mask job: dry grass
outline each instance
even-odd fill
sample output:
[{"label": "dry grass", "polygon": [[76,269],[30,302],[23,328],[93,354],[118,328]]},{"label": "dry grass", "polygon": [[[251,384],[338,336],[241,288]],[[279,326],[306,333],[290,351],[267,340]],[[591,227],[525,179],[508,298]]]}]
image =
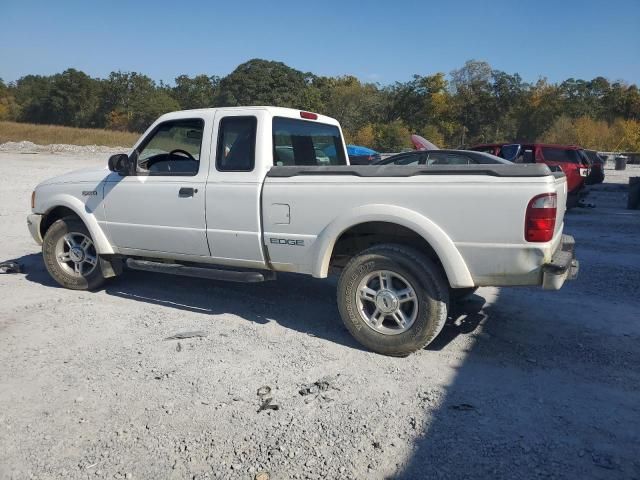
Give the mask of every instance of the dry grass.
[{"label": "dry grass", "polygon": [[48,125],[43,125],[0,121],[0,144],[9,141],[30,141],[39,145],[58,144],[85,145],[97,145],[115,147],[131,147],[138,138],[140,134],[100,129],[90,129]]}]

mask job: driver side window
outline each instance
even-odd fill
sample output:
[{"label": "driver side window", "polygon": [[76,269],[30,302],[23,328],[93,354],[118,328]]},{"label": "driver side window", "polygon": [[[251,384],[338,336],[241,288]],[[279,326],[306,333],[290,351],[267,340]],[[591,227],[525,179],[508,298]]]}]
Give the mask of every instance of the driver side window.
[{"label": "driver side window", "polygon": [[164,176],[193,176],[197,174],[199,169],[201,148],[204,128],[204,121],[200,119],[182,119],[160,123],[136,150],[137,158],[137,175]]}]

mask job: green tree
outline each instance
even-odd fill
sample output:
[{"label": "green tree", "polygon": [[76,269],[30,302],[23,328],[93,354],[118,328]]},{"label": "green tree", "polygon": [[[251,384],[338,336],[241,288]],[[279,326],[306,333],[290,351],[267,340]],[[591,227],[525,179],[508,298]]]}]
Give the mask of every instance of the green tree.
[{"label": "green tree", "polygon": [[313,87],[317,88],[320,96],[321,108],[322,113],[335,118],[340,122],[344,130],[353,134],[369,123],[379,121],[384,104],[383,96],[375,84],[363,84],[356,78],[351,76],[331,78],[324,77],[314,80]]},{"label": "green tree", "polygon": [[417,130],[425,125],[439,126],[451,116],[451,97],[448,89],[449,85],[443,73],[426,76],[414,75],[413,80],[408,82],[395,84],[387,90],[390,97],[389,112],[388,119],[400,118],[404,120],[410,128]]},{"label": "green tree", "polygon": [[492,99],[491,106],[493,113],[490,118],[492,127],[494,128],[492,141],[500,141],[515,140],[517,136],[520,122],[526,106],[526,98],[527,92],[530,86],[522,81],[520,75],[516,74],[509,74],[495,69],[492,73]]},{"label": "green tree", "polygon": [[15,100],[13,89],[6,85],[0,77],[0,121],[9,120],[16,120],[19,114],[18,106]]},{"label": "green tree", "polygon": [[17,81],[14,89],[16,101],[20,108],[18,120],[23,122],[38,123],[49,123],[50,121],[47,103],[51,85],[51,78],[38,75],[28,75],[21,78]]},{"label": "green tree", "polygon": [[107,127],[122,129],[125,124],[127,129],[133,131],[143,131],[161,114],[180,109],[180,104],[171,95],[169,89],[156,85],[154,81],[147,76],[134,72],[112,72],[107,80],[102,83],[101,107],[98,114]]},{"label": "green tree", "polygon": [[400,120],[395,120],[390,122],[380,123],[373,126],[375,138],[373,148],[378,151],[383,152],[396,152],[404,149],[413,148],[410,140],[411,132],[407,126]]},{"label": "green tree", "polygon": [[96,127],[94,121],[99,99],[99,83],[84,73],[74,69],[69,69],[52,77],[44,107],[48,123],[80,127]]},{"label": "green tree", "polygon": [[233,106],[266,105],[304,109],[309,109],[313,97],[310,86],[312,79],[312,75],[303,73],[288,66],[281,62],[254,59],[240,65],[231,73],[220,81],[216,102],[216,106]]},{"label": "green tree", "polygon": [[541,136],[554,121],[562,114],[563,108],[562,97],[558,87],[555,85],[548,83],[546,79],[539,79],[529,90],[526,95],[526,101],[515,140],[524,141],[533,141]]},{"label": "green tree", "polygon": [[519,75],[495,70],[486,62],[471,60],[447,76],[442,73],[415,75],[411,80],[387,86],[362,82],[353,76],[333,77],[317,76],[291,68],[283,63],[259,59],[254,59],[240,65],[227,77],[179,75],[173,86],[157,83],[147,76],[136,72],[112,72],[107,79],[95,79],[73,68],[51,76],[27,75],[8,85],[0,81],[0,118],[27,122],[99,127],[142,131],[159,115],[171,110],[213,106],[274,105],[314,111],[335,117],[340,121],[348,140],[383,150],[391,150],[408,147],[410,133],[418,133],[439,145],[452,147],[480,142],[505,141],[530,141],[551,136],[601,144],[635,145],[635,127],[640,118],[640,92],[637,85],[610,81],[601,76],[588,80],[570,78],[555,85],[542,78],[534,84],[525,83]]},{"label": "green tree", "polygon": [[171,90],[171,94],[178,103],[182,109],[189,109],[213,107],[218,86],[220,82],[220,78],[216,76],[198,75],[192,78],[186,75],[179,75],[175,80],[175,85]]},{"label": "green tree", "polygon": [[180,109],[179,103],[164,89],[155,89],[144,95],[134,95],[131,100],[130,107],[133,112],[129,120],[128,125],[129,130],[141,132],[147,129],[157,118],[163,114]]},{"label": "green tree", "polygon": [[492,70],[490,65],[483,61],[469,60],[459,69],[451,72],[451,85],[455,94],[455,118],[460,127],[459,132],[460,137],[459,144],[463,145],[490,141],[495,137],[495,127],[491,121],[496,115],[493,103],[493,95],[491,82]]}]

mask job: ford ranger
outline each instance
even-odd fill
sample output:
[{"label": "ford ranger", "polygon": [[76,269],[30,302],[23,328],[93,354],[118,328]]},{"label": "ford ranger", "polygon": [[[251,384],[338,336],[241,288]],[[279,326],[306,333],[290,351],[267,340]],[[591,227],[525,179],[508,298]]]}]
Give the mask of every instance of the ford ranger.
[{"label": "ford ranger", "polygon": [[573,239],[562,232],[568,184],[562,172],[551,172],[546,165],[349,166],[341,128],[336,120],[314,113],[274,107],[237,107],[174,112],[162,116],[146,131],[128,154],[112,155],[107,167],[77,171],[40,183],[33,193],[28,225],[33,238],[41,245],[46,269],[59,284],[70,289],[98,289],[106,279],[120,274],[124,268],[239,282],[256,282],[274,279],[277,272],[291,272],[323,278],[338,273],[337,303],[344,324],[359,342],[376,352],[391,355],[406,355],[429,344],[444,327],[450,303],[482,286],[538,285],[546,289],[558,289],[577,274]]}]

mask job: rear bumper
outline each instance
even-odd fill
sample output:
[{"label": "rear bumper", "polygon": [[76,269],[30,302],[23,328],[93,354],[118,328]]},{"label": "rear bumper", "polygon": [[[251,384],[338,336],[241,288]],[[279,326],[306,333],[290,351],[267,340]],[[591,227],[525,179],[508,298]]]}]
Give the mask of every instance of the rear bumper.
[{"label": "rear bumper", "polygon": [[563,235],[560,243],[553,255],[550,263],[543,265],[543,278],[542,287],[546,290],[556,290],[560,289],[566,280],[572,280],[578,277],[579,263],[575,256],[574,247],[575,249],[575,241],[573,237],[569,235]]},{"label": "rear bumper", "polygon": [[43,216],[39,214],[30,214],[27,218],[27,224],[31,235],[38,245],[42,245],[43,241],[41,234],[40,226]]}]

